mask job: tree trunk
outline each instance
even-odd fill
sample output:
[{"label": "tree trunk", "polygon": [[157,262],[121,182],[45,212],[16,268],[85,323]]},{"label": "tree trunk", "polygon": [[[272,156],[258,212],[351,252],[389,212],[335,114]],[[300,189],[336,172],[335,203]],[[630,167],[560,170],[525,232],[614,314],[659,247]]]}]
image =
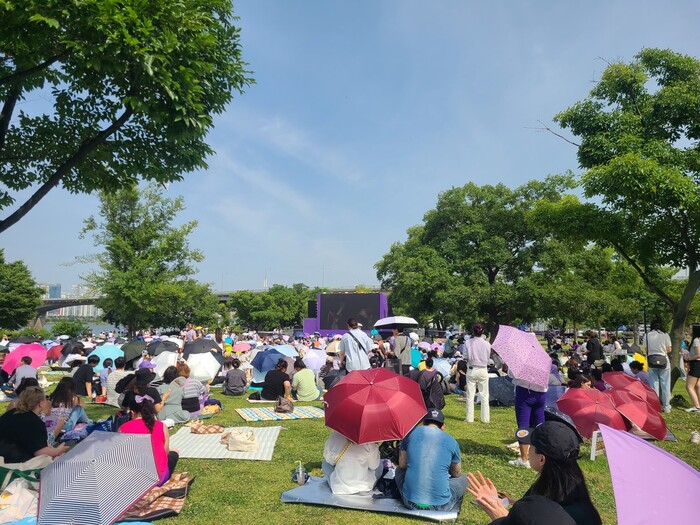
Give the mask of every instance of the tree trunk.
[{"label": "tree trunk", "polygon": [[672,343],[671,363],[672,371],[671,389],[680,376],[680,371],[679,367],[681,342],[685,335],[686,324],[691,304],[700,286],[700,271],[697,270],[690,273],[686,286],[680,299],[673,310],[673,318],[671,331],[670,335]]}]

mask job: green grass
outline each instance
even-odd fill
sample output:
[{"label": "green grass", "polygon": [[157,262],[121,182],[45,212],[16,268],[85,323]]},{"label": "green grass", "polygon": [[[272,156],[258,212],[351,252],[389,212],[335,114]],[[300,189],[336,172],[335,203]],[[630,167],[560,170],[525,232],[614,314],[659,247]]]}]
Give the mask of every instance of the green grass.
[{"label": "green grass", "polygon": [[[205,422],[227,426],[283,426],[271,461],[236,461],[193,459],[180,459],[178,471],[186,471],[196,478],[180,517],[157,521],[165,525],[177,524],[209,525],[238,516],[255,523],[274,523],[282,520],[287,524],[399,524],[417,521],[400,516],[298,504],[281,504],[279,494],[295,486],[290,479],[296,460],[301,460],[312,475],[321,475],[320,466],[324,444],[330,432],[325,426],[323,419],[252,423],[245,423],[233,409],[252,406],[243,399],[222,396],[214,390],[213,396],[221,399],[225,406],[224,411]],[[503,446],[513,441],[516,427],[513,408],[491,408],[491,422],[488,426],[478,422],[468,424],[464,422],[465,405],[456,401],[456,396],[447,396],[446,429],[459,443],[462,453],[462,464],[464,472],[480,470],[492,479],[498,488],[516,499],[524,493],[535,478],[535,471],[508,467],[507,461],[516,457]],[[580,464],[585,473],[593,499],[606,524],[616,524],[614,497],[606,459],[603,455],[594,462],[588,460],[589,446],[584,443]],[[660,443],[662,447],[695,467],[700,469],[700,448],[689,443],[690,431],[700,429],[700,416],[675,409],[666,417],[669,427],[680,441]],[[468,502],[471,498],[467,494],[457,523],[464,524],[486,524],[490,521],[483,512]],[[87,406],[88,413],[94,420],[111,414],[113,410],[100,406]],[[679,380],[673,393],[685,394],[683,382]],[[303,403],[303,405],[320,405],[320,403]]]}]

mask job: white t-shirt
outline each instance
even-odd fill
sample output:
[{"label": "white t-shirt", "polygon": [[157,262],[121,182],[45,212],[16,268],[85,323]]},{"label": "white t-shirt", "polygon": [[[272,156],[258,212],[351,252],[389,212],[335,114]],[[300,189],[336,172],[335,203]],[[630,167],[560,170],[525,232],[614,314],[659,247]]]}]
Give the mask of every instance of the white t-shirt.
[{"label": "white t-shirt", "polygon": [[667,333],[656,330],[653,330],[645,336],[645,343],[647,350],[647,355],[660,355],[667,356],[667,349],[671,347],[671,341],[670,337]]},{"label": "white t-shirt", "polygon": [[328,480],[331,491],[335,494],[353,494],[372,490],[377,480],[376,471],[380,463],[379,446],[375,443],[359,445],[351,442],[347,449],[335,464],[336,457],[342,452],[348,442],[347,438],[333,430],[326,443],[324,449],[324,460],[335,467]]}]

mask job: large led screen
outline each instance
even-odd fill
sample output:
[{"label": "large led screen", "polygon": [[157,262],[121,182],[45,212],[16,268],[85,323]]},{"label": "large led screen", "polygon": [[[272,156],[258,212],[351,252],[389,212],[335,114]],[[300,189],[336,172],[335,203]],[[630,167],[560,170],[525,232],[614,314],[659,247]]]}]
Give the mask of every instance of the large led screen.
[{"label": "large led screen", "polygon": [[320,330],[346,330],[348,318],[354,318],[363,325],[363,330],[371,330],[375,322],[379,319],[380,305],[380,294],[376,293],[366,294],[324,294],[320,295],[319,308],[319,314]]}]

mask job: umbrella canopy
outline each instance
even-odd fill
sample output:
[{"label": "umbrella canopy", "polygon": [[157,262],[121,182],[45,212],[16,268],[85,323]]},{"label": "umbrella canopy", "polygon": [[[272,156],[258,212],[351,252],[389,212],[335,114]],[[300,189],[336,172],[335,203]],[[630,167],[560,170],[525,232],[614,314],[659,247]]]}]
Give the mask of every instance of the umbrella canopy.
[{"label": "umbrella canopy", "polygon": [[419,348],[427,351],[431,349],[431,345],[430,343],[425,341],[422,341],[417,344],[418,349]]},{"label": "umbrella canopy", "polygon": [[152,370],[157,376],[162,377],[165,370],[170,366],[176,366],[178,361],[178,352],[171,352],[165,351],[155,356],[151,359],[151,363],[153,363],[157,366]]},{"label": "umbrella canopy", "polygon": [[489,394],[490,402],[503,406],[514,406],[515,402],[515,395],[514,386],[511,379],[506,376],[501,377],[491,377],[488,379],[489,383]]},{"label": "umbrella canopy", "polygon": [[233,352],[238,353],[242,353],[250,351],[251,347],[251,345],[247,343],[243,342],[239,343],[236,343],[232,348]]},{"label": "umbrella canopy", "polygon": [[545,389],[548,385],[551,366],[551,358],[542,347],[534,334],[530,332],[525,332],[513,327],[505,325],[499,325],[499,329],[496,337],[492,344],[493,348],[508,366],[509,370],[516,379],[527,381],[531,384]]},{"label": "umbrella canopy", "polygon": [[384,368],[352,371],[340,381],[324,395],[325,415],[326,426],[335,430],[357,444],[403,439],[418,422],[425,416],[427,411],[418,383]]},{"label": "umbrella canopy", "polygon": [[395,329],[402,330],[406,328],[418,328],[418,322],[412,318],[404,316],[392,316],[390,317],[382,318],[375,322],[374,327],[375,329],[380,330]]},{"label": "umbrella canopy", "polygon": [[130,507],[159,482],[159,478],[152,450],[150,435],[95,431],[63,456],[58,458],[41,472],[40,492],[37,525],[71,524],[90,525],[112,524]]},{"label": "umbrella canopy", "polygon": [[448,360],[444,358],[433,358],[433,368],[437,370],[445,378],[449,378],[451,369],[452,368]]},{"label": "umbrella canopy", "polygon": [[605,395],[611,398],[617,410],[628,420],[642,431],[650,435],[656,439],[663,441],[667,433],[667,429],[665,421],[659,412],[650,405],[641,397],[624,388],[613,388],[605,391]]},{"label": "umbrella canopy", "polygon": [[615,408],[609,397],[596,389],[589,389],[571,388],[556,403],[559,410],[570,417],[583,437],[590,439],[594,430],[598,429],[598,424],[605,424],[620,430],[626,430],[627,426],[621,415]]},{"label": "umbrella canopy", "polygon": [[[688,496],[689,492],[700,487],[700,473],[670,453],[633,435],[601,425],[601,431],[605,445],[615,498],[618,525],[633,525],[651,523],[697,523],[697,505],[694,498]],[[654,487],[654,500],[658,504],[640,504],[640,487]]]},{"label": "umbrella canopy", "polygon": [[131,342],[123,344],[121,348],[123,350],[126,361],[131,361],[141,356],[143,351],[146,347],[147,343],[143,341],[131,341]]},{"label": "umbrella canopy", "polygon": [[172,341],[168,340],[154,340],[145,347],[146,351],[152,356],[156,356],[163,352],[178,352],[180,348],[178,344]]},{"label": "umbrella canopy", "polygon": [[284,358],[285,356],[273,348],[270,348],[257,353],[251,362],[253,367],[261,372],[266,372],[274,368],[280,358]]},{"label": "umbrella canopy", "polygon": [[326,345],[325,349],[325,353],[329,354],[333,353],[334,354],[338,353],[339,349],[340,340],[333,340]]},{"label": "umbrella canopy", "polygon": [[190,342],[185,343],[183,350],[184,358],[186,359],[192,354],[197,354],[211,352],[220,352],[220,348],[216,342],[212,340],[208,339],[204,339],[200,338]]},{"label": "umbrella canopy", "polygon": [[287,357],[296,357],[300,355],[293,346],[289,345],[277,345],[272,347],[274,349],[281,353]]},{"label": "umbrella canopy", "polygon": [[47,359],[51,359],[56,360],[60,359],[60,358],[62,354],[63,345],[54,345],[56,346],[51,346],[48,350],[47,355]]},{"label": "umbrella canopy", "polygon": [[80,351],[85,349],[85,345],[81,342],[76,340],[67,340],[63,345],[62,351],[61,351],[64,356],[68,356],[69,354],[76,353]]},{"label": "umbrella canopy", "polygon": [[326,354],[324,351],[317,349],[310,349],[307,350],[303,359],[304,364],[310,369],[314,371],[314,372],[318,372],[322,366],[324,366],[326,362]]},{"label": "umbrella canopy", "polygon": [[37,343],[41,341],[41,339],[37,337],[33,336],[31,336],[23,335],[9,341],[10,344],[24,344]]},{"label": "umbrella canopy", "polygon": [[99,357],[100,361],[98,365],[94,367],[94,371],[97,373],[102,371],[103,367],[103,363],[105,359],[110,358],[114,360],[119,357],[123,357],[124,353],[121,348],[113,344],[107,344],[96,347],[88,356],[95,355]]},{"label": "umbrella canopy", "polygon": [[18,346],[11,352],[7,355],[3,364],[2,368],[8,375],[12,375],[16,368],[21,365],[21,359],[26,356],[30,357],[32,361],[31,365],[35,368],[37,368],[45,363],[48,350],[44,346],[38,343],[32,343],[28,344],[22,344]]},{"label": "umbrella canopy", "polygon": [[221,367],[221,365],[212,352],[206,352],[208,353],[192,354],[187,358],[187,363],[190,368],[190,377],[205,382],[212,380],[217,374]]},{"label": "umbrella canopy", "polygon": [[612,387],[617,388],[623,388],[637,395],[643,399],[658,412],[662,412],[662,407],[660,401],[656,392],[638,379],[623,372],[607,372],[602,375],[604,381]]}]

